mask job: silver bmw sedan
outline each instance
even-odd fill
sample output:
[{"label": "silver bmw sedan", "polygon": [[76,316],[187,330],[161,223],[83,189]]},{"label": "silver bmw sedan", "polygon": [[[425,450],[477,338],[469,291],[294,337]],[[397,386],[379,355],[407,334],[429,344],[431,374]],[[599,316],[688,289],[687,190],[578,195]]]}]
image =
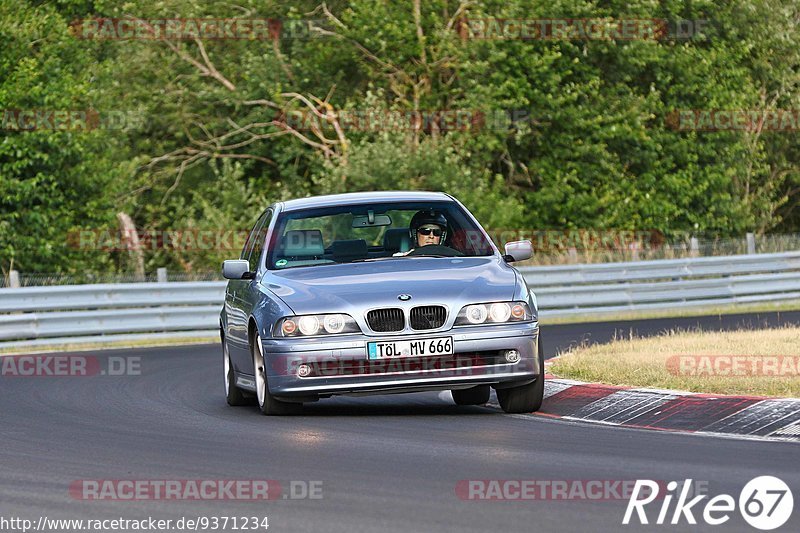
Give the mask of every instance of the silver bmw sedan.
[{"label": "silver bmw sedan", "polygon": [[510,263],[531,258],[531,241],[510,242],[501,254],[472,214],[457,200],[446,193],[401,191],[331,195],[277,202],[263,211],[250,233],[240,257],[223,262],[223,276],[229,280],[220,320],[227,403],[242,406],[254,396],[262,413],[272,415],[299,413],[303,403],[338,395],[358,395],[450,390],[457,405],[481,405],[488,402],[493,387],[502,410],[509,413],[534,412],[541,406],[544,388],[544,364],[540,343],[536,303],[522,276]]}]

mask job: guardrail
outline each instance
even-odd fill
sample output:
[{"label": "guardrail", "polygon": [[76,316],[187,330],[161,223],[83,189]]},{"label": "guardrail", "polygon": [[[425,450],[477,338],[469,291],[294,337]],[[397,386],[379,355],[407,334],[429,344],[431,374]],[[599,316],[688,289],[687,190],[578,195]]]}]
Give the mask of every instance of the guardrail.
[{"label": "guardrail", "polygon": [[663,309],[680,306],[715,305],[795,299],[800,298],[800,252],[781,253],[600,264],[587,264],[521,268],[520,270],[537,299],[542,316],[554,316],[584,313],[647,309]]},{"label": "guardrail", "polygon": [[224,297],[226,282],[157,282],[33,287],[0,289],[0,346],[59,344],[69,342],[94,342],[118,338],[117,334],[127,334],[129,338],[178,335],[211,337],[218,332],[219,315]]},{"label": "guardrail", "polygon": [[[519,268],[537,298],[541,316],[545,317],[615,311],[800,299],[800,252],[601,264],[588,264]],[[224,296],[225,282],[159,282],[35,287],[0,289],[0,347],[25,343],[29,345],[108,340],[120,334],[154,336],[197,335],[209,337],[216,335],[219,315]]]}]

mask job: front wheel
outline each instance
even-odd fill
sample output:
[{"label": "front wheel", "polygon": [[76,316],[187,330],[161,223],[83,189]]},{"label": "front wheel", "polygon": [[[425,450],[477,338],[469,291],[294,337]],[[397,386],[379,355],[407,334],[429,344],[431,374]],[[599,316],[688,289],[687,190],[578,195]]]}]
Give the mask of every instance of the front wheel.
[{"label": "front wheel", "polygon": [[537,343],[540,374],[533,383],[517,387],[496,390],[496,394],[500,405],[504,412],[509,413],[531,413],[539,410],[543,401],[544,391],[545,372],[544,367],[544,359],[541,338],[539,338]]},{"label": "front wheel", "polygon": [[276,399],[269,391],[267,382],[266,371],[260,334],[255,333],[255,347],[251,341],[251,351],[253,355],[256,389],[256,393],[259,409],[263,415],[285,415],[298,413],[302,409],[302,404],[285,402]]}]

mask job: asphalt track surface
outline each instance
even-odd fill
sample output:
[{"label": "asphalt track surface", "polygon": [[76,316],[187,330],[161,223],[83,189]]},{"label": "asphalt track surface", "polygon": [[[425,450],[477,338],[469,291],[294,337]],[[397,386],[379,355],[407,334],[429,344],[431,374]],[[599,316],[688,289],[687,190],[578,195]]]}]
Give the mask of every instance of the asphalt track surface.
[{"label": "asphalt track surface", "polygon": [[[727,523],[714,527],[702,525],[702,500],[693,513],[700,525],[621,525],[627,500],[483,501],[461,499],[455,490],[461,480],[696,480],[706,486],[709,495],[730,494],[736,499],[746,482],[760,475],[780,476],[794,491],[795,510],[789,522],[778,531],[800,531],[800,445],[793,443],[748,441],[567,422],[539,416],[507,415],[491,407],[457,407],[437,393],[331,399],[307,405],[301,417],[262,417],[253,406],[231,408],[224,403],[220,350],[216,345],[92,352],[103,368],[108,357],[140,358],[141,375],[78,377],[0,377],[0,517],[114,519],[269,516],[269,531],[386,531],[411,532],[460,531],[754,531],[735,510]],[[322,499],[279,499],[272,501],[84,501],[69,494],[70,483],[87,479],[173,480],[178,479],[279,479],[287,496],[289,481],[322,481]],[[674,328],[734,329],[800,321],[800,312],[762,315],[550,326],[542,328],[548,355],[580,341],[599,342],[631,330],[643,336]],[[652,524],[661,505],[658,501],[647,508]]]}]

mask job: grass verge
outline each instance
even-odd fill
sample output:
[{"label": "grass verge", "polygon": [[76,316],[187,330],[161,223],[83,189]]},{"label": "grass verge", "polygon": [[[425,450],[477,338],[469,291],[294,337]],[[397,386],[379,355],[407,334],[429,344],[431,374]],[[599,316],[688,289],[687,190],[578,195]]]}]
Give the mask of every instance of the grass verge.
[{"label": "grass verge", "polygon": [[609,343],[571,349],[553,362],[549,372],[559,377],[617,385],[724,394],[800,398],[800,327],[728,332],[700,332],[672,331],[665,335],[647,338],[617,339]]}]

